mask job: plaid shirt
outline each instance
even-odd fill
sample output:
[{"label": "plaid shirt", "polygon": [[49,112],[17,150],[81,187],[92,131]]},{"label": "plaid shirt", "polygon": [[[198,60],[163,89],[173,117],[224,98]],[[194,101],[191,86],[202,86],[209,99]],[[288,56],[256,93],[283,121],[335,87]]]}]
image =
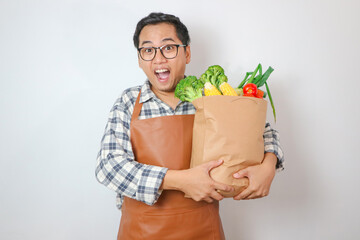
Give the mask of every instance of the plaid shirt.
[{"label": "plaid shirt", "polygon": [[[159,188],[168,169],[163,167],[148,165],[139,163],[135,160],[130,140],[130,126],[131,118],[135,103],[140,90],[141,90],[140,103],[144,103],[138,119],[145,119],[163,116],[195,114],[195,108],[191,103],[185,102],[179,102],[175,110],[159,99],[150,89],[150,82],[147,80],[144,85],[126,89],[116,101],[110,112],[104,135],[101,142],[101,148],[97,156],[96,177],[98,181],[117,193],[117,207],[120,209],[122,205],[124,196],[132,198],[150,205],[154,204],[157,200],[162,192]],[[265,148],[265,152],[272,152],[276,155],[278,159],[276,167],[279,171],[283,169],[283,153],[280,146],[278,132],[270,127],[270,123],[266,123],[264,135]]]}]

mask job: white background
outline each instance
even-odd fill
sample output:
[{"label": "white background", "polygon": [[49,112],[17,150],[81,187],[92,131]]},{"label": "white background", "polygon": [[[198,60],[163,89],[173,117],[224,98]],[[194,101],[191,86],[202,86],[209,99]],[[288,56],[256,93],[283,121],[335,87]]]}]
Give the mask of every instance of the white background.
[{"label": "white background", "polygon": [[139,1],[71,0],[53,1],[0,0],[0,150],[1,154],[0,189],[0,239],[115,239],[121,214],[115,207],[115,193],[98,183],[95,178],[95,162],[108,114],[115,100],[125,88],[144,83],[145,76],[137,64],[137,56],[131,40],[137,21],[152,11],[162,11],[178,15],[188,28],[191,36],[192,61],[187,68],[187,74],[200,75],[209,65],[218,64],[224,67],[232,85],[237,85],[247,71],[253,70],[260,61],[265,68],[271,65],[275,70],[269,80],[279,120],[274,124],[270,108],[268,119],[279,132],[286,159],[285,170],[275,176],[270,195],[263,199],[239,202],[228,199],[221,202],[221,214],[227,238],[231,240],[296,239],[360,239],[359,206],[359,138],[360,108],[359,103],[360,1],[291,0],[259,1]]}]

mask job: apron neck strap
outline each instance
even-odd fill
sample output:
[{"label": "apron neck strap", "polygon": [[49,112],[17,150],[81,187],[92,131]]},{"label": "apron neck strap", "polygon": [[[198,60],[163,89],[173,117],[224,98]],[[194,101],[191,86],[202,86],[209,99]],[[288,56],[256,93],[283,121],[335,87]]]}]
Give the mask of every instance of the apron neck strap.
[{"label": "apron neck strap", "polygon": [[141,89],[136,100],[132,116],[131,121],[138,119],[142,106],[142,103],[140,103]]}]

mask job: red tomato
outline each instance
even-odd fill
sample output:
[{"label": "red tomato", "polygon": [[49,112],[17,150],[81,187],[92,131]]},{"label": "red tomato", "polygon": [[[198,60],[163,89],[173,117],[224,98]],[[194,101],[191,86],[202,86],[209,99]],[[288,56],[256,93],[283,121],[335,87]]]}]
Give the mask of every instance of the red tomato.
[{"label": "red tomato", "polygon": [[250,95],[253,95],[255,97],[257,94],[257,87],[256,85],[252,83],[250,83],[246,84],[243,88],[244,97],[246,95],[252,94]]},{"label": "red tomato", "polygon": [[256,97],[259,98],[263,98],[264,96],[264,92],[262,90],[258,89],[257,92]]}]

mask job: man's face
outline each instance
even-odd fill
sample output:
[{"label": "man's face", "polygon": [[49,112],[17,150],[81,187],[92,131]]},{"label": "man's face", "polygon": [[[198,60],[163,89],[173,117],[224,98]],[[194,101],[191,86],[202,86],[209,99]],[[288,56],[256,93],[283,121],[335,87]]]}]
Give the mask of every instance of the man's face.
[{"label": "man's face", "polygon": [[[145,61],[139,57],[139,65],[148,78],[152,86],[152,90],[156,93],[166,93],[173,92],[177,84],[184,76],[186,64],[190,63],[190,48],[188,45],[185,52],[183,47],[179,47],[177,56],[172,59],[166,59],[161,53],[158,48],[154,59],[150,61]],[[148,25],[143,28],[139,36],[139,47],[160,47],[167,44],[178,44],[182,45],[182,43],[177,36],[175,27],[173,25],[165,23],[161,23],[154,25]]]}]

